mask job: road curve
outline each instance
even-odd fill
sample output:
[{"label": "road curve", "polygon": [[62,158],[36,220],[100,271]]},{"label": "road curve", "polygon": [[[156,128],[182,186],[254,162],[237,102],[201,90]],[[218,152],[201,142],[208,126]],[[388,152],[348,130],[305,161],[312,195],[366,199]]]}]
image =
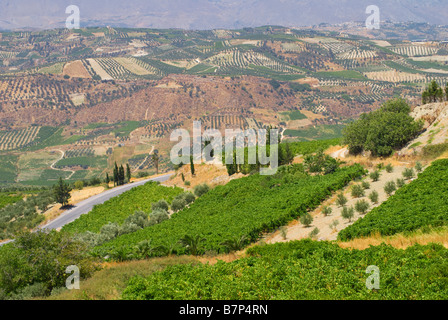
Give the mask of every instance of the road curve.
[{"label": "road curve", "polygon": [[155,181],[162,182],[166,181],[170,178],[172,174],[168,174],[156,178],[152,178],[129,184],[118,187],[112,189],[87,199],[79,203],[72,208],[66,211],[61,215],[57,218],[39,229],[46,230],[52,230],[61,228],[66,225],[72,222],[78,218],[82,215],[88,213],[92,210],[95,205],[101,204],[112,198],[119,196],[119,195],[136,187],[141,186],[145,184],[150,181]]},{"label": "road curve", "polygon": [[[137,182],[132,183],[111,189],[102,193],[91,197],[77,204],[73,207],[62,214],[57,218],[44,226],[40,227],[40,230],[52,230],[59,229],[68,224],[79,218],[81,215],[89,213],[95,205],[101,204],[112,198],[119,196],[119,195],[136,187],[141,186],[145,184],[150,181],[154,181],[163,182],[167,181],[173,174],[167,174],[158,177],[144,180]],[[6,242],[0,243],[0,246],[4,245],[13,241],[11,240]]]}]

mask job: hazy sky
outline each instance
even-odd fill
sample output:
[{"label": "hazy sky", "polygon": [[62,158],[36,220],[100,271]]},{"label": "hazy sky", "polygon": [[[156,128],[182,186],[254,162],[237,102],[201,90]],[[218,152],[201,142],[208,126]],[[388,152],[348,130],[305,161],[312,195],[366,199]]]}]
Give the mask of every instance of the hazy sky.
[{"label": "hazy sky", "polygon": [[380,8],[382,19],[391,19],[395,21],[406,21],[427,22],[435,24],[448,24],[448,0],[274,0],[122,0],[0,0],[0,28],[14,28],[31,27],[42,28],[63,27],[66,18],[65,9],[70,4],[79,6],[81,14],[81,26],[108,25],[136,27],[153,27],[168,28],[173,27],[191,29],[236,28],[266,25],[302,26],[319,24],[323,22],[334,23],[353,21],[364,21],[367,16],[365,12],[368,5],[376,5]]}]

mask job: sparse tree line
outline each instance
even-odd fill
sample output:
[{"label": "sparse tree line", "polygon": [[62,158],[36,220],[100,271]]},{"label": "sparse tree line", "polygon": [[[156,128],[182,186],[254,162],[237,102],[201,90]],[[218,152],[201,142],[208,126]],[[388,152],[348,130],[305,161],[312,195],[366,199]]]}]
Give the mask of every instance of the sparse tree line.
[{"label": "sparse tree line", "polygon": [[445,89],[444,89],[440,86],[438,84],[435,80],[433,80],[422,94],[422,102],[423,104],[439,102],[448,101],[448,82],[446,85]]}]

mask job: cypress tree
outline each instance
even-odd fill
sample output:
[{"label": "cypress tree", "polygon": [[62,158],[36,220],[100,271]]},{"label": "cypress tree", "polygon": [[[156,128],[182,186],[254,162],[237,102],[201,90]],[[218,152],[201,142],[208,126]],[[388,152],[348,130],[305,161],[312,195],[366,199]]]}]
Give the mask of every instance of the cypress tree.
[{"label": "cypress tree", "polygon": [[130,164],[126,164],[126,177],[128,182],[130,182],[132,176],[131,175],[131,171],[129,165]]}]

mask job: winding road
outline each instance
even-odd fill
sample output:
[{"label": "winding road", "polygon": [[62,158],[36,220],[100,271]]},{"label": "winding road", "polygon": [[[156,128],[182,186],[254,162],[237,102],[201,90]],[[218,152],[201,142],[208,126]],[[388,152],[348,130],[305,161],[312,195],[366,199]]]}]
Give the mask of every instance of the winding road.
[{"label": "winding road", "polygon": [[[77,204],[70,209],[66,211],[57,218],[45,225],[40,228],[40,230],[57,230],[79,218],[81,215],[89,213],[93,208],[96,205],[102,204],[108,200],[117,196],[136,187],[141,186],[145,184],[150,181],[154,181],[163,182],[167,181],[172,175],[172,173],[153,178],[144,180],[117,187],[94,196],[83,201]],[[0,247],[1,246],[14,240],[11,240],[6,242],[0,243]]]}]

